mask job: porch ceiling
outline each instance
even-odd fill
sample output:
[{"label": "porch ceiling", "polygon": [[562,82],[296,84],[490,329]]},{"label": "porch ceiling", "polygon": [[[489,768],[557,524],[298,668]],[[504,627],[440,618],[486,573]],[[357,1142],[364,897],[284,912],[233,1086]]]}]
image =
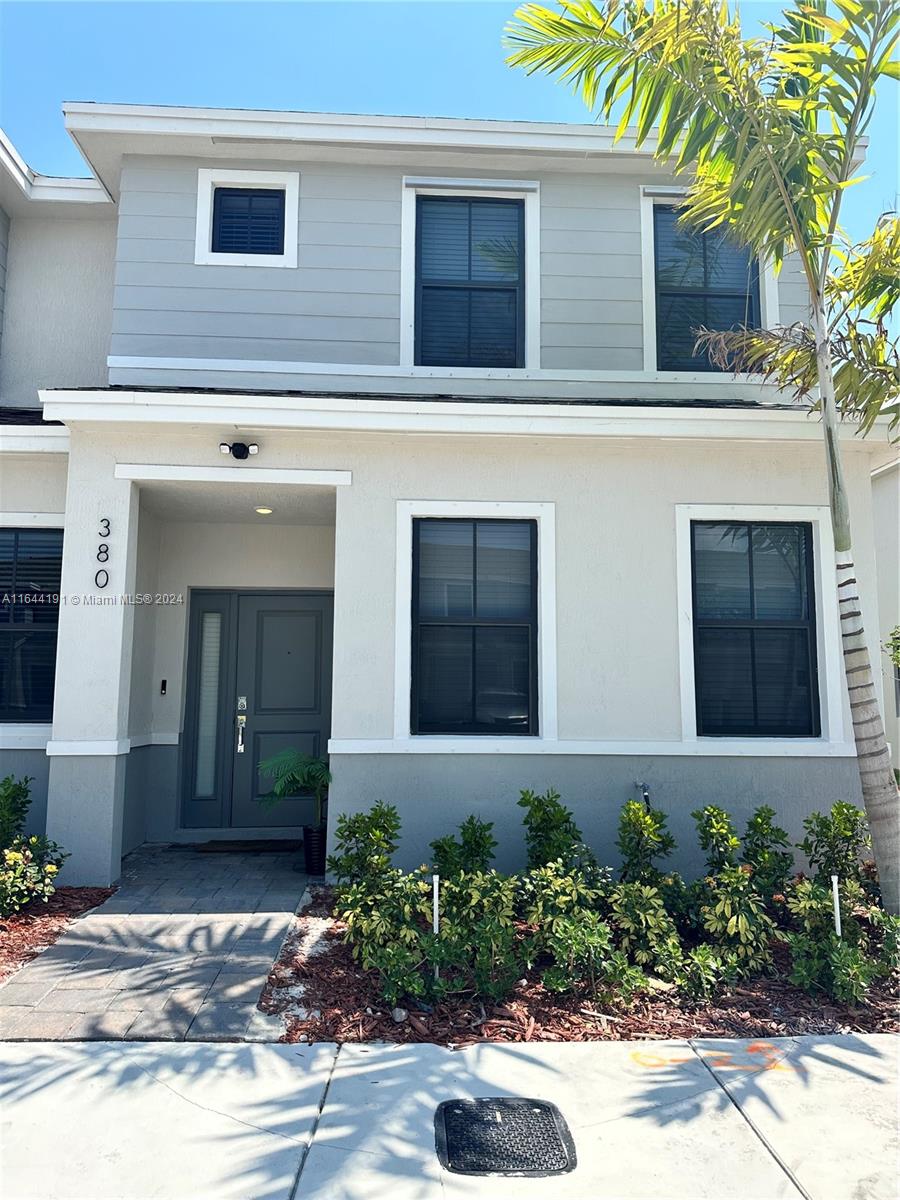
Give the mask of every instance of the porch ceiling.
[{"label": "porch ceiling", "polygon": [[[153,481],[140,483],[141,506],[164,521],[200,523],[303,525],[332,526],[335,521],[335,488],[322,486],[299,486],[282,484],[186,482]],[[261,515],[255,511],[257,507],[268,507],[273,510],[271,515]]]}]

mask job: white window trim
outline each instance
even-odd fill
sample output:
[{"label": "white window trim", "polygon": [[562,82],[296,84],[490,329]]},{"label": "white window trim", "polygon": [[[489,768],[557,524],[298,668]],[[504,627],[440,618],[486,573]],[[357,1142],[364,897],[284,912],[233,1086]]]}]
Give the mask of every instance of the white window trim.
[{"label": "white window trim", "polygon": [[[661,379],[687,379],[686,372],[660,370],[657,365],[656,287],[655,266],[654,205],[661,204],[670,206],[684,196],[686,189],[677,187],[666,188],[642,185],[640,193],[640,211],[642,275],[643,342],[643,370],[657,375]],[[761,320],[764,328],[774,328],[779,322],[778,281],[771,263],[760,262],[760,292]],[[726,374],[731,379],[731,373],[697,372],[699,378],[715,378],[717,374]],[[740,376],[741,379],[758,380],[760,376]]]},{"label": "white window trim", "polygon": [[[524,368],[503,369],[503,377],[516,378],[524,370],[540,369],[541,309],[540,284],[540,185],[538,181],[528,180],[404,176],[402,182],[401,215],[400,324],[400,366],[414,367],[415,344],[416,196],[421,195],[471,195],[524,200],[524,253],[525,331]],[[468,368],[481,376],[485,369]],[[442,370],[433,368],[421,368],[425,371]]]},{"label": "white window trim", "polygon": [[[198,265],[250,266],[297,268],[298,263],[299,219],[299,174],[295,172],[233,170],[223,169],[198,169],[198,183],[194,262]],[[213,195],[216,187],[233,187],[271,189],[283,189],[285,193],[284,234],[284,252],[280,255],[214,253],[211,248],[213,205]]]},{"label": "white window trim", "polygon": [[[399,748],[412,742],[426,752],[445,753],[477,746],[482,753],[489,747],[499,752],[514,752],[525,745],[548,747],[557,740],[557,640],[556,593],[555,503],[459,501],[397,501],[394,718],[394,742]],[[539,735],[514,735],[497,738],[474,734],[461,737],[454,735],[412,735],[410,703],[412,676],[411,650],[412,634],[412,569],[413,519],[417,517],[530,519],[537,521],[538,656],[537,673]]]},{"label": "white window trim", "polygon": [[[833,753],[852,746],[852,734],[845,714],[839,615],[836,588],[834,548],[829,508],[822,506],[747,505],[675,505],[678,624],[682,739],[685,744],[701,747],[715,744],[722,753],[740,753],[742,747],[751,745],[763,754],[787,754],[802,747],[814,747],[821,754],[823,747],[831,747]],[[691,521],[764,521],[805,522],[811,524],[813,541],[817,657],[821,734],[816,738],[740,738],[700,737],[697,732],[695,690],[691,544]]]}]

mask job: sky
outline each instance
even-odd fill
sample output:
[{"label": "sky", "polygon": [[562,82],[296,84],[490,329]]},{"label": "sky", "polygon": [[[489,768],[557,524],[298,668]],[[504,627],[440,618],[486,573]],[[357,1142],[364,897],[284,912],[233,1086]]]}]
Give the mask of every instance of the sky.
[{"label": "sky", "polygon": [[[64,129],[60,106],[70,100],[583,122],[594,119],[578,98],[554,81],[507,68],[501,43],[503,27],[516,8],[516,0],[295,0],[242,2],[165,0],[110,0],[95,3],[0,0],[0,124],[28,164],[43,174],[86,175],[85,163]],[[849,190],[843,221],[854,240],[868,236],[879,213],[899,207],[900,87],[886,80],[869,133],[868,182]],[[741,5],[745,22],[774,19],[780,5],[752,0]]]}]

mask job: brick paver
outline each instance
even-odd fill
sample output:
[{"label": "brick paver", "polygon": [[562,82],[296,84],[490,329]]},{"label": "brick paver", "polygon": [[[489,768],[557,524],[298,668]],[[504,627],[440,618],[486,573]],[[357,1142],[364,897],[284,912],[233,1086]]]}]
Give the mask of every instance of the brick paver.
[{"label": "brick paver", "polygon": [[306,878],[294,871],[291,853],[203,853],[190,849],[143,847],[124,860],[121,887],[107,903],[73,923],[56,943],[0,985],[0,1038],[7,1040],[105,1040],[276,1041],[283,1031],[281,1021],[258,1011],[256,1004],[306,885]]}]

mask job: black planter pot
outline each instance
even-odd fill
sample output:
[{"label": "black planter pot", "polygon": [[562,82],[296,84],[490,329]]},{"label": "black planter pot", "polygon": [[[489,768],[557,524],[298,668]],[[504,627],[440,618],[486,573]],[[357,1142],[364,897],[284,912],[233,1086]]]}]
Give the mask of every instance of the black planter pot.
[{"label": "black planter pot", "polygon": [[326,855],[326,844],[327,830],[325,825],[317,827],[304,827],[304,851],[306,874],[313,876],[321,876],[325,875]]}]

